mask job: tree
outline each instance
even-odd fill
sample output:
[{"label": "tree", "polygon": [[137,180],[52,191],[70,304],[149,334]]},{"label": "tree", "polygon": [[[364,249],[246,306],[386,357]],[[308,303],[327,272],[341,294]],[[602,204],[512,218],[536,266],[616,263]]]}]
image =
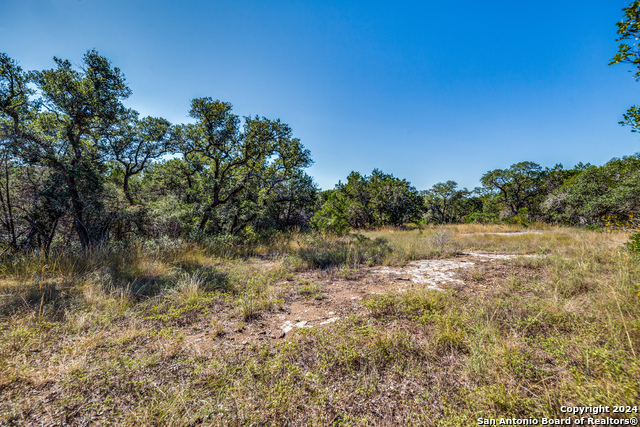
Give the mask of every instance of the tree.
[{"label": "tree", "polygon": [[533,201],[541,192],[544,181],[545,174],[540,165],[532,162],[520,162],[507,169],[498,169],[490,171],[482,176],[481,182],[486,189],[491,192],[497,193],[501,201],[513,217],[522,209],[531,206]]},{"label": "tree", "polygon": [[[242,125],[239,117],[231,113],[231,104],[208,98],[197,98],[191,101],[190,117],[195,119],[196,123],[179,126],[176,132],[180,135],[182,153],[190,169],[198,169],[200,178],[197,199],[200,215],[198,230],[203,233],[211,221],[211,232],[236,232],[259,216],[259,210],[266,206],[266,200],[283,183],[292,179],[311,164],[310,153],[305,149],[297,138],[293,138],[291,128],[278,120],[270,120],[263,117],[245,117]],[[241,199],[245,201],[244,206],[240,205],[235,208],[253,206],[247,216],[239,210],[223,212],[225,204],[229,208]]]},{"label": "tree", "polygon": [[[609,65],[623,63],[630,64],[636,67],[634,78],[640,81],[640,0],[635,0],[628,7],[621,9],[624,13],[622,21],[617,23],[618,28],[617,32],[619,36],[615,41],[623,41],[619,46],[618,51],[611,61]],[[623,117],[625,119],[619,123],[623,125],[628,125],[632,127],[632,132],[636,132],[640,131],[640,108],[637,106],[632,106]]]},{"label": "tree", "polygon": [[423,192],[426,209],[430,219],[440,224],[449,223],[460,220],[463,212],[458,212],[462,206],[463,202],[469,197],[470,193],[466,188],[458,189],[458,184],[454,181],[450,180],[444,183],[441,182],[436,184],[429,190]]},{"label": "tree", "polygon": [[635,79],[640,79],[640,44],[639,40],[640,30],[640,0],[634,0],[628,7],[621,9],[624,13],[622,20],[617,23],[618,28],[617,32],[619,36],[615,41],[622,41],[618,49],[618,53],[615,55],[610,64],[625,63],[634,65],[637,69],[634,75]]},{"label": "tree", "polygon": [[399,226],[418,219],[422,211],[422,201],[417,191],[406,180],[396,178],[375,168],[370,176],[364,176],[355,171],[350,173],[346,183],[339,182],[333,190],[327,192],[326,200],[319,211],[315,214],[312,222],[317,229],[335,231],[340,233],[346,231],[350,228],[359,229],[387,225]]},{"label": "tree", "polygon": [[368,177],[361,174],[353,170],[347,177],[346,183],[339,182],[336,186],[336,191],[335,195],[343,207],[343,215],[351,228],[368,228],[374,226],[374,214],[371,200],[373,196],[368,185]]},{"label": "tree", "polygon": [[73,69],[70,61],[54,58],[56,69],[32,72],[33,80],[40,94],[38,109],[32,123],[26,122],[22,135],[23,144],[19,145],[22,158],[29,163],[50,168],[53,173],[52,178],[61,183],[64,192],[57,197],[52,193],[48,196],[61,205],[66,205],[74,220],[74,227],[82,248],[86,251],[98,245],[106,238],[113,216],[105,203],[106,190],[104,186],[105,154],[100,145],[102,137],[121,121],[127,110],[122,103],[131,93],[120,70],[111,66],[110,62],[95,51],[90,51],[83,57],[83,68],[79,71]]},{"label": "tree", "polygon": [[18,194],[14,191],[20,186],[15,183],[19,164],[14,147],[17,141],[16,124],[21,117],[28,115],[30,108],[29,96],[34,92],[29,87],[29,77],[16,62],[4,53],[0,53],[0,163],[2,170],[0,174],[0,206],[2,213],[0,220],[2,227],[2,242],[15,251],[21,245],[24,236],[28,234],[29,227],[21,222],[17,213],[16,198]]},{"label": "tree", "polygon": [[636,154],[618,159],[614,158],[606,164],[599,167],[578,165],[574,170],[580,171],[574,174],[545,199],[543,207],[552,220],[564,223],[586,225],[626,224],[640,215],[640,163],[640,155]]},{"label": "tree", "polygon": [[378,169],[374,169],[371,175],[368,179],[367,185],[372,196],[370,201],[373,211],[373,220],[375,226],[382,225],[389,225],[400,226],[409,222],[418,220],[423,208],[422,201],[417,191],[407,180],[396,178],[391,174],[386,174]]},{"label": "tree", "polygon": [[[107,238],[110,228],[117,216],[117,197],[106,178],[109,161],[119,162],[125,170],[124,191],[132,202],[127,180],[133,175],[140,173],[149,161],[163,153],[164,129],[169,125],[161,119],[146,119],[138,121],[136,112],[124,107],[122,102],[131,94],[122,72],[94,49],[84,55],[80,70],[73,68],[70,61],[54,58],[55,68],[25,73],[6,55],[0,56],[0,110],[3,138],[11,140],[12,152],[19,164],[34,168],[43,174],[39,196],[47,201],[40,206],[46,208],[48,217],[65,214],[72,216],[74,229],[83,251],[93,249]],[[29,84],[35,86],[35,91],[31,90]],[[49,221],[53,227],[56,221]]]},{"label": "tree", "polygon": [[138,120],[138,113],[132,110],[114,128],[110,133],[105,133],[103,139],[104,149],[116,163],[121,170],[122,182],[122,189],[129,203],[133,205],[135,201],[130,188],[131,178],[141,173],[155,160],[168,153],[175,151],[176,147],[175,141],[171,136],[172,126],[167,120],[162,118],[146,117]]},{"label": "tree", "polygon": [[317,187],[312,178],[301,170],[299,173],[293,175],[289,180],[278,183],[271,193],[269,199],[265,200],[265,204],[266,208],[263,215],[257,223],[257,227],[262,230],[274,229],[279,230],[287,229],[293,227],[308,228],[312,216],[314,212],[314,207],[317,197]]},{"label": "tree", "polygon": [[[231,112],[231,104],[206,98],[192,99],[190,114],[195,123],[173,127],[166,119],[151,117],[140,118],[136,111],[125,107],[123,102],[130,94],[123,73],[94,50],[85,53],[81,67],[73,67],[70,61],[54,58],[55,66],[49,70],[25,72],[8,55],[0,54],[0,243],[14,249],[50,246],[60,221],[65,231],[71,226],[84,252],[90,250],[113,236],[123,238],[131,233],[148,236],[170,235],[176,237],[193,231],[240,234],[250,225],[260,231],[308,225],[316,195],[315,183],[302,169],[311,164],[310,154],[292,134],[291,128],[282,122],[259,117],[246,117],[242,120]],[[162,157],[169,153],[182,155],[162,162]]]},{"label": "tree", "polygon": [[346,209],[347,198],[337,189],[332,190],[327,190],[320,194],[321,202],[320,207],[311,220],[311,224],[314,229],[326,232],[343,235],[353,228],[347,220]]}]

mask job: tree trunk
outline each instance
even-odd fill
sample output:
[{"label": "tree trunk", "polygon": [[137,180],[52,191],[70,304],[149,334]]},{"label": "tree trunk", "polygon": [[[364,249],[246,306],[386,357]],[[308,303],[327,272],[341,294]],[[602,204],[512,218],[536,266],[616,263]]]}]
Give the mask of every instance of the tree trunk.
[{"label": "tree trunk", "polygon": [[129,186],[129,182],[130,176],[126,171],[125,173],[123,183],[123,190],[126,198],[131,205],[135,204],[135,202],[130,192]]},{"label": "tree trunk", "polygon": [[78,237],[83,252],[85,253],[89,252],[92,246],[90,235],[83,219],[83,208],[79,193],[78,192],[73,177],[69,177],[68,180],[69,189],[72,206],[74,213],[74,229]]},{"label": "tree trunk", "polygon": [[204,232],[207,223],[209,219],[209,217],[212,211],[212,207],[208,207],[205,211],[199,225],[198,229],[200,232]]}]

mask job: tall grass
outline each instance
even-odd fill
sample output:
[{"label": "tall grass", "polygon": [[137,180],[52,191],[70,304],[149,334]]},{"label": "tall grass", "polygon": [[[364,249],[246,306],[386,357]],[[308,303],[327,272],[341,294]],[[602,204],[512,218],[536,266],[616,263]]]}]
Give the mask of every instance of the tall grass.
[{"label": "tall grass", "polygon": [[[640,262],[622,245],[629,237],[623,232],[600,232],[543,226],[538,234],[490,234],[522,230],[510,225],[481,226],[475,224],[418,230],[380,230],[344,237],[296,235],[263,243],[235,243],[137,242],[118,248],[106,248],[86,256],[60,252],[47,258],[34,254],[0,260],[0,424],[225,425],[391,425],[468,426],[478,418],[566,417],[560,406],[633,405],[640,401]],[[366,265],[403,263],[425,257],[450,257],[466,251],[488,251],[534,255],[489,263],[496,268],[478,269],[471,274],[485,285],[481,291],[419,289],[367,296],[357,313],[321,328],[301,329],[291,338],[242,344],[229,338],[245,325],[284,313],[293,297],[331,309],[326,289],[305,279],[313,269],[334,269],[358,279],[366,275]],[[304,285],[291,292],[288,282]],[[634,414],[602,414],[625,418]]]}]

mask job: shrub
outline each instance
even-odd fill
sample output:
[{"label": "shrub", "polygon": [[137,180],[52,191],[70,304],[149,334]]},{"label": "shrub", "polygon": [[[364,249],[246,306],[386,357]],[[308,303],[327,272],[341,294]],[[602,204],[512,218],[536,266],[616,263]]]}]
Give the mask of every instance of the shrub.
[{"label": "shrub", "polygon": [[629,242],[626,243],[626,246],[631,253],[638,255],[640,255],[640,232],[639,232],[632,234],[629,239]]},{"label": "shrub", "polygon": [[328,238],[319,236],[310,238],[301,243],[296,257],[302,260],[309,268],[326,268],[332,266],[356,266],[361,264],[374,265],[381,264],[392,251],[388,244],[387,240],[383,238],[377,238],[372,240],[360,235],[353,235],[340,238]]},{"label": "shrub", "polygon": [[491,224],[499,223],[499,217],[495,214],[491,213],[477,212],[473,212],[465,218],[465,223]]}]

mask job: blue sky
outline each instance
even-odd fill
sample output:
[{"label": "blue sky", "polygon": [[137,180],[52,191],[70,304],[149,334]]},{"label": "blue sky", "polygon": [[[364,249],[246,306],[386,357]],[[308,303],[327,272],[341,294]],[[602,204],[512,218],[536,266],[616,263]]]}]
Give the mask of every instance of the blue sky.
[{"label": "blue sky", "polygon": [[408,180],[420,190],[450,179],[473,189],[484,172],[528,159],[548,167],[560,162],[567,168],[580,161],[596,164],[640,151],[640,136],[619,125],[623,112],[637,100],[640,88],[627,65],[607,66],[617,49],[616,26],[628,1],[576,0],[523,2],[498,0],[445,2],[441,1],[267,1],[5,0],[0,2],[0,50],[20,62],[24,69],[52,68],[54,55],[78,63],[88,49],[95,48],[124,71],[133,93],[127,104],[144,114],[164,117],[175,123],[186,122],[190,98],[208,96],[233,103],[235,114],[281,118],[311,152],[315,163],[308,171],[325,190],[354,170],[369,174],[374,167]]}]

